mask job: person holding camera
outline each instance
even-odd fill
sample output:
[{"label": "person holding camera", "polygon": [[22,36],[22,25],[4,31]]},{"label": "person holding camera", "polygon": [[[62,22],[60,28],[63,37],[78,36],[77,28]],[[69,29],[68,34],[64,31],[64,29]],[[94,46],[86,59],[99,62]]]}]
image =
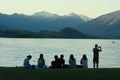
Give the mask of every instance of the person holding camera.
[{"label": "person holding camera", "polygon": [[102,50],[100,45],[99,47],[98,44],[95,44],[95,48],[93,48],[93,68],[98,68],[99,64],[99,52],[103,51]]}]

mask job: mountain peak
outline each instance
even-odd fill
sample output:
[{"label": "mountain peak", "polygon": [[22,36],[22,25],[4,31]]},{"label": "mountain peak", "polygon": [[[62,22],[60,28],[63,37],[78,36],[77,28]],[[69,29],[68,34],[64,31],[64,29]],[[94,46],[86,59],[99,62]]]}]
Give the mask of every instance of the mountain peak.
[{"label": "mountain peak", "polygon": [[13,12],[12,16],[17,16],[15,17],[22,16],[28,16],[24,14],[14,13]]},{"label": "mountain peak", "polygon": [[49,12],[45,11],[40,11],[42,12],[37,12],[32,15],[38,17],[50,18],[54,18],[58,16],[57,14],[53,14]]},{"label": "mountain peak", "polygon": [[34,15],[38,16],[45,15],[49,15],[47,14],[51,15],[52,15],[52,14],[46,11],[40,11],[42,12],[38,12],[34,13]]},{"label": "mountain peak", "polygon": [[86,16],[77,14],[73,12],[68,15],[69,16],[82,19],[83,21],[87,22],[91,20],[92,20],[92,19]]},{"label": "mountain peak", "polygon": [[70,16],[77,16],[78,18],[78,14],[77,14],[73,12],[68,15]]}]

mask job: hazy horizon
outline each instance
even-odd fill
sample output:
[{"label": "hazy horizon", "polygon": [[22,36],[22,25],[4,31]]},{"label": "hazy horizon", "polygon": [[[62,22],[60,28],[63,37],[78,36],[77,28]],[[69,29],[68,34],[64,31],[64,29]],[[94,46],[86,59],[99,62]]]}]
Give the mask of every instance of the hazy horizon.
[{"label": "hazy horizon", "polygon": [[[55,14],[60,16],[71,15],[69,14],[74,13],[78,15],[81,15],[86,16],[90,18],[94,18],[92,17],[87,16],[89,15],[79,14],[75,13],[76,12],[70,12],[70,13],[61,15],[59,14],[46,11],[38,11],[40,12],[35,12],[32,14],[19,13],[15,12],[10,14],[8,13],[4,13],[0,12],[2,14],[10,15],[17,14],[22,14],[28,16],[34,15],[36,13],[43,12],[47,12],[51,14]],[[98,15],[97,17],[93,17],[96,18],[103,15],[110,13],[112,12],[107,12],[109,13],[104,13],[100,15]],[[111,11],[114,12],[116,11]],[[117,9],[117,11],[118,11],[118,10]]]},{"label": "hazy horizon", "polygon": [[36,12],[46,11],[54,14],[62,15],[66,15],[72,12],[77,13],[75,14],[80,14],[93,18],[95,18],[101,15],[105,14],[119,10],[120,10],[120,4],[119,6],[120,0],[91,0],[93,1],[89,0],[70,0],[72,1],[68,0],[54,0],[56,1],[46,0],[41,1],[39,0],[11,0],[7,1],[9,0],[3,0],[5,1],[0,0],[0,13],[9,14],[17,13],[21,14],[22,12],[22,14],[31,15],[35,13]]}]

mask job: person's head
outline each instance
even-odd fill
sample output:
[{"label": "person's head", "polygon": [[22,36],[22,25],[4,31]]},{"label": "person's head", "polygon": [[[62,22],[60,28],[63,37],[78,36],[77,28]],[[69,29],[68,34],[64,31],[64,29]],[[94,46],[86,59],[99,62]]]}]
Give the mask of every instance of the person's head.
[{"label": "person's head", "polygon": [[70,59],[74,59],[74,57],[72,53],[70,56]]},{"label": "person's head", "polygon": [[40,54],[40,58],[43,58],[43,54]]},{"label": "person's head", "polygon": [[60,55],[60,58],[63,59],[64,57],[64,55]]},{"label": "person's head", "polygon": [[99,47],[98,46],[98,44],[95,44],[95,48]]},{"label": "person's head", "polygon": [[31,55],[28,55],[27,58],[28,59],[30,60],[32,57]]},{"label": "person's head", "polygon": [[56,55],[54,57],[56,61],[58,58],[58,56]]},{"label": "person's head", "polygon": [[83,55],[82,59],[87,60],[86,54],[83,54]]}]

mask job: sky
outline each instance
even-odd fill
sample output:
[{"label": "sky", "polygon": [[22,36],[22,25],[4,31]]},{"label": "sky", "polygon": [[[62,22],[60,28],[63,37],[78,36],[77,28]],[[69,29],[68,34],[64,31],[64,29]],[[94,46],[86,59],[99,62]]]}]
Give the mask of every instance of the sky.
[{"label": "sky", "polygon": [[101,15],[105,14],[119,10],[120,10],[120,0],[0,0],[0,13],[9,14],[17,13],[22,14],[20,13],[24,14],[31,15],[35,13],[36,12],[46,11],[54,14],[62,15],[66,15],[72,12],[77,13],[75,14],[80,14],[85,15],[92,18],[95,18]]}]

